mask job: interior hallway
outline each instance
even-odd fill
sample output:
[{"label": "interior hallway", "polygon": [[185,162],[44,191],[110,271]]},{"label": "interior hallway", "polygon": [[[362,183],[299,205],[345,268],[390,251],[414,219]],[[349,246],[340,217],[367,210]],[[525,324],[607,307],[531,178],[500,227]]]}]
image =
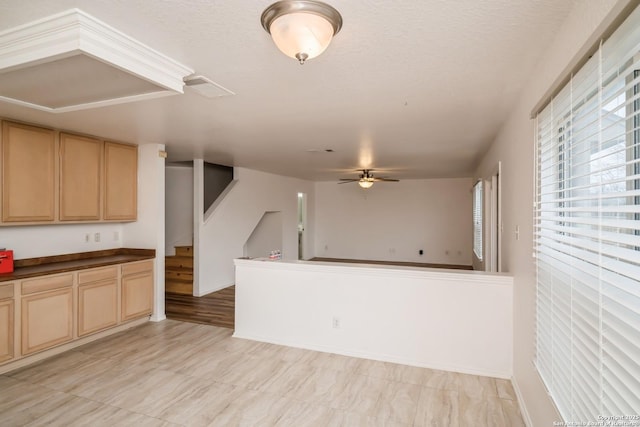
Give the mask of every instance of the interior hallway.
[{"label": "interior hallway", "polygon": [[211,325],[234,329],[235,307],[235,286],[230,286],[219,291],[211,293],[201,297],[165,292],[165,310],[167,318],[177,320]]}]

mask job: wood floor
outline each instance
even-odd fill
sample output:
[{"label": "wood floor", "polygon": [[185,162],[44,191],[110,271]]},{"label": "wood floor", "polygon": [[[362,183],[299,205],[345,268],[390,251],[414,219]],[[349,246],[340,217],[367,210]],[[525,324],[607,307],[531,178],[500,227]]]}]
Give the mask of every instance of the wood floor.
[{"label": "wood floor", "polygon": [[189,322],[199,323],[234,329],[235,307],[235,285],[201,297],[195,297],[188,295],[169,293],[165,293],[165,310],[167,318]]},{"label": "wood floor", "polygon": [[310,261],[334,262],[339,263],[348,263],[371,264],[395,266],[407,266],[411,267],[434,268],[448,269],[469,270],[473,270],[473,267],[468,265],[446,264],[421,263],[409,262],[362,260],[353,259],[331,258],[313,257]]},{"label": "wood floor", "polygon": [[4,426],[169,426],[176,425],[199,426],[391,426],[518,427],[523,425],[511,383],[505,380],[426,369],[305,350],[234,338],[231,329],[167,320],[162,322],[146,324],[67,352],[46,361],[0,376],[0,423]]}]

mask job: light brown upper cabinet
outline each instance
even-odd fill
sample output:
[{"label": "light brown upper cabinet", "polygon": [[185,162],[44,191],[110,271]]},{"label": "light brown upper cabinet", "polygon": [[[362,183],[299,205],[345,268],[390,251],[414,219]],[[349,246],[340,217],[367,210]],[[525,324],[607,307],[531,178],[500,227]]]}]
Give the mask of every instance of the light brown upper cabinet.
[{"label": "light brown upper cabinet", "polygon": [[100,220],[100,182],[102,162],[102,145],[101,140],[64,133],[60,133],[60,213],[59,220],[64,221],[73,221]]},{"label": "light brown upper cabinet", "polygon": [[123,144],[110,142],[105,142],[104,147],[104,177],[105,181],[104,190],[104,220],[135,220],[137,216],[137,146]]},{"label": "light brown upper cabinet", "polygon": [[28,222],[53,221],[55,213],[55,164],[56,143],[54,131],[26,125],[9,122],[2,122],[2,221],[7,222]]}]

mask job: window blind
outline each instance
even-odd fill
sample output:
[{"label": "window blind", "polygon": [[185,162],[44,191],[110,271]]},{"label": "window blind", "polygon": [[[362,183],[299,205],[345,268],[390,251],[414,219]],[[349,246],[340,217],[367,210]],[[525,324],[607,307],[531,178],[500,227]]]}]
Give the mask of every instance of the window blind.
[{"label": "window blind", "polygon": [[637,8],[536,118],[537,131],[535,243],[537,280],[536,337],[536,366],[564,420],[579,422],[597,421],[599,416],[640,414],[640,8]]},{"label": "window blind", "polygon": [[479,260],[483,259],[483,229],[483,188],[482,181],[478,181],[474,186],[473,193],[473,216],[474,238],[473,250]]}]

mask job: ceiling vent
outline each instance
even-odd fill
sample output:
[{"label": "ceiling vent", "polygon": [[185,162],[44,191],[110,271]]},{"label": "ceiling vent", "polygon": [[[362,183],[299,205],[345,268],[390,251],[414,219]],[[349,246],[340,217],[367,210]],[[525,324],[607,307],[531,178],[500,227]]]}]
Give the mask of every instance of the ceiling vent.
[{"label": "ceiling vent", "polygon": [[184,80],[185,85],[204,97],[210,98],[214,98],[235,95],[235,93],[223,87],[204,76],[198,75],[186,77]]},{"label": "ceiling vent", "polygon": [[183,93],[183,79],[187,76],[193,74],[193,70],[150,48],[78,9],[73,9],[24,25],[0,32],[0,100],[49,112],[58,113],[99,107]]}]

